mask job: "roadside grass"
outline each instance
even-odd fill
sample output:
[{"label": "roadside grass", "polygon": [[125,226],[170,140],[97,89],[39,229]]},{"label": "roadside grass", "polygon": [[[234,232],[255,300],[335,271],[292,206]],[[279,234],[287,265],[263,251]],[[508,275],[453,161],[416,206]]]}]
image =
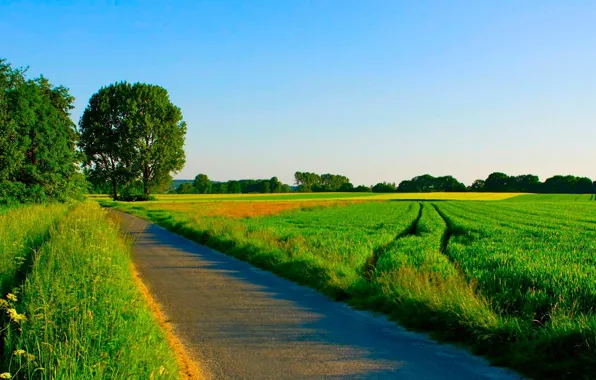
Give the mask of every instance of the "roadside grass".
[{"label": "roadside grass", "polygon": [[[226,217],[224,213],[209,217],[200,202],[165,207],[166,203],[108,204],[119,209],[153,221],[179,234],[232,255],[297,282],[317,289],[334,299],[348,302],[356,307],[383,312],[407,327],[431,332],[438,339],[462,343],[496,363],[514,368],[530,376],[541,378],[590,378],[596,375],[595,334],[596,318],[592,306],[596,297],[596,280],[588,274],[593,272],[596,235],[596,203],[500,202],[395,202],[387,201],[287,210],[275,215],[251,215],[241,218]],[[240,206],[239,202],[228,202],[231,208]]]},{"label": "roadside grass", "polygon": [[[179,370],[176,358],[170,349],[165,336],[141,295],[130,270],[130,246],[120,238],[117,224],[107,218],[107,213],[94,203],[79,204],[50,227],[46,238],[34,253],[33,260],[22,286],[16,288],[2,302],[5,334],[1,373],[10,373],[12,378],[27,379],[150,378],[178,379]],[[29,206],[31,213],[49,211],[50,206]],[[36,224],[22,226],[23,232]]]},{"label": "roadside grass", "polygon": [[0,214],[0,299],[15,286],[17,271],[26,270],[25,265],[31,258],[33,252],[37,249],[47,240],[50,226],[67,213],[68,206],[59,204],[33,206],[27,205],[4,210]]}]

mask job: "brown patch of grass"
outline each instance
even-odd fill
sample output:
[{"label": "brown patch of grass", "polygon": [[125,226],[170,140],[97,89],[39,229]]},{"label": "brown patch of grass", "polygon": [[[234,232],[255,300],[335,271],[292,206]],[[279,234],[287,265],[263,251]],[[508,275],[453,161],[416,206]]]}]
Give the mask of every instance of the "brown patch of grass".
[{"label": "brown patch of grass", "polygon": [[142,206],[147,209],[174,211],[192,215],[195,218],[207,216],[208,217],[247,218],[276,215],[288,211],[300,210],[318,207],[344,206],[364,202],[364,200],[318,200],[316,201],[272,201],[266,202],[262,201],[256,202],[249,201],[243,202],[230,202],[226,201],[212,202],[201,202],[189,203],[171,202],[167,203],[163,202],[151,203]]}]

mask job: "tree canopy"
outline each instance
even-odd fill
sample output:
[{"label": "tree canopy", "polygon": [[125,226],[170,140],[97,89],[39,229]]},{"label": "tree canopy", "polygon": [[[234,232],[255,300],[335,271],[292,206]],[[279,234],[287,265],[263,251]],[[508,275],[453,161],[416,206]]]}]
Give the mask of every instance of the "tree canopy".
[{"label": "tree canopy", "polygon": [[500,172],[490,173],[486,180],[476,180],[469,190],[475,191],[496,192],[520,192],[543,193],[595,193],[596,187],[590,178],[584,177],[578,177],[570,175],[563,176],[559,175],[554,176],[545,180],[545,182],[540,182],[539,177],[535,175],[529,174],[515,176],[511,176]]},{"label": "tree canopy", "polygon": [[410,180],[402,181],[397,188],[397,192],[457,192],[466,191],[466,186],[451,176],[434,177],[428,174],[415,177]]},{"label": "tree canopy", "polygon": [[64,86],[54,86],[43,76],[32,79],[26,78],[26,70],[13,68],[6,60],[0,58],[0,197],[1,201],[39,202],[56,200],[62,201],[81,196],[84,186],[84,181],[78,169],[79,156],[75,149],[78,136],[74,123],[70,120],[70,111],[73,107],[74,99]]},{"label": "tree canopy", "polygon": [[295,179],[295,183],[298,187],[297,191],[304,192],[327,192],[348,191],[354,187],[346,176],[334,174],[324,174],[320,175],[315,173],[297,171],[294,176]]},{"label": "tree canopy", "polygon": [[183,120],[181,110],[171,103],[167,91],[159,86],[141,83],[118,82],[102,88],[92,96],[79,122],[81,137],[79,145],[86,158],[84,164],[90,175],[90,180],[98,182],[110,182],[112,195],[116,200],[120,188],[139,183],[144,196],[148,197],[152,190],[170,182],[172,174],[183,168],[185,161],[185,154],[183,149],[186,132],[186,124]]}]

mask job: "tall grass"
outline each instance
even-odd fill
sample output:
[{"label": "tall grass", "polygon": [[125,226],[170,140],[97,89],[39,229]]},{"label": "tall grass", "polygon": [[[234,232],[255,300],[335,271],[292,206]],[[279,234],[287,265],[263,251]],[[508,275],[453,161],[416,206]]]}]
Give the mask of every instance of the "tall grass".
[{"label": "tall grass", "polygon": [[50,204],[52,205],[22,206],[11,209],[4,210],[0,214],[0,297],[2,297],[14,287],[17,273],[20,269],[26,271],[24,267],[34,251],[40,247],[47,239],[50,226],[67,213],[68,206],[61,204]]},{"label": "tall grass", "polygon": [[166,338],[147,306],[130,272],[129,246],[120,238],[117,225],[106,218],[106,213],[93,203],[78,206],[50,228],[48,239],[36,251],[31,270],[23,286],[3,303],[11,319],[6,331],[3,368],[17,378],[38,379],[139,378],[178,378],[178,369],[175,357],[168,346]]}]

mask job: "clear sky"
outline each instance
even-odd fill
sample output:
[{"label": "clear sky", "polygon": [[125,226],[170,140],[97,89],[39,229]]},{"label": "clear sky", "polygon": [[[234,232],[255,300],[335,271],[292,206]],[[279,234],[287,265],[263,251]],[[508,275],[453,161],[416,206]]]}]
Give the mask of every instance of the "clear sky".
[{"label": "clear sky", "polygon": [[535,173],[543,180],[556,173],[596,177],[596,1],[400,1],[350,0],[140,1],[4,1],[0,2],[0,55],[16,66],[30,66],[30,74],[44,73],[53,83],[65,85],[77,99],[73,119],[77,122],[90,96],[102,86],[120,80],[149,82],[166,88],[188,123],[186,167],[175,178],[191,178],[201,171],[215,180],[277,177],[291,183],[294,171],[346,174],[354,184],[373,184],[380,181],[398,182],[420,174],[453,175],[467,184],[496,170],[514,174]]}]

